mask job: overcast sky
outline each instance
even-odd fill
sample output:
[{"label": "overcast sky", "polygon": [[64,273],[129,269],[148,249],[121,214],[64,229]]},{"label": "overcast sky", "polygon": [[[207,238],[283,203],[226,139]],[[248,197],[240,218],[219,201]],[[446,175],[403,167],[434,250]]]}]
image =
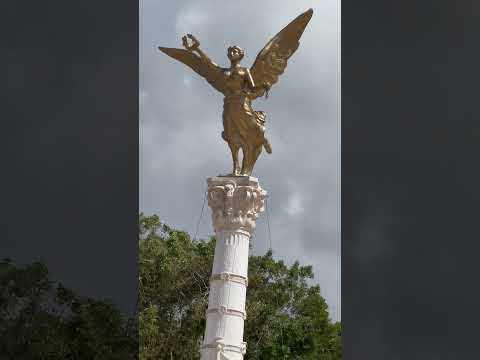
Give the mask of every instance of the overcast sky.
[{"label": "overcast sky", "polygon": [[[231,159],[228,147],[220,136],[222,129],[222,96],[192,70],[160,53],[157,46],[181,47],[181,36],[190,32],[198,38],[204,51],[221,66],[228,66],[226,50],[229,45],[238,45],[245,50],[244,66],[250,66],[266,42],[299,14],[312,6],[314,15],[300,41],[301,45],[289,62],[286,71],[271,91],[268,100],[260,99],[253,103],[254,109],[267,111],[267,133],[273,148],[272,156],[262,152],[253,172],[269,195],[269,215],[274,257],[291,263],[296,260],[305,265],[313,265],[315,277],[328,304],[333,319],[341,320],[341,230],[340,207],[341,194],[340,101],[340,2],[335,0],[283,2],[280,7],[277,1],[179,1],[141,0],[140,4],[139,75],[140,125],[140,200],[140,210],[147,214],[157,213],[163,222],[194,234],[202,207],[207,177],[231,172]],[[265,213],[258,219],[253,241],[253,254],[263,254],[268,250],[267,217]],[[210,210],[206,205],[199,229],[199,237],[206,237],[212,234]]]}]

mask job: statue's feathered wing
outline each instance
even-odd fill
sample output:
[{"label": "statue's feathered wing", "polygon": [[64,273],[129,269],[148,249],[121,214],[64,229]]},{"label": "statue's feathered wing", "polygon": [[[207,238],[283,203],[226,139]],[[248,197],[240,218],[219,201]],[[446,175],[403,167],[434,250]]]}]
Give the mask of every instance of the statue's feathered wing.
[{"label": "statue's feathered wing", "polygon": [[264,95],[266,90],[262,87],[267,83],[270,87],[277,82],[279,77],[284,71],[287,65],[287,61],[299,47],[299,40],[305,29],[313,14],[313,9],[309,10],[300,15],[291,22],[269,41],[265,47],[260,52],[250,70],[254,82],[257,89],[251,92],[249,97],[253,100]]},{"label": "statue's feathered wing", "polygon": [[198,74],[204,78],[217,90],[224,93],[225,89],[225,76],[223,70],[219,67],[215,68],[211,67],[204,63],[200,57],[192,52],[182,49],[173,48],[159,47],[159,51],[160,50],[169,56],[183,63],[192,69]]}]

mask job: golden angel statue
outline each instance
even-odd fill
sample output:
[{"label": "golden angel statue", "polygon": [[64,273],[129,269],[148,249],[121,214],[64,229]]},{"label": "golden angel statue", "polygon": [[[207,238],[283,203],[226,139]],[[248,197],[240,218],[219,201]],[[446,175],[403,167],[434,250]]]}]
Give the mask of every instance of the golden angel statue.
[{"label": "golden angel statue", "polygon": [[[269,41],[257,56],[250,70],[241,66],[240,62],[244,56],[244,51],[238,46],[228,47],[227,55],[231,63],[230,68],[222,68],[211,60],[200,48],[200,43],[191,33],[182,38],[185,49],[158,47],[162,52],[188,66],[208,81],[213,87],[224,95],[223,124],[224,130],[221,136],[229,145],[233,160],[233,171],[231,176],[250,176],[257,159],[264,147],[267,153],[271,153],[272,149],[268,140],[265,136],[265,113],[261,111],[253,111],[251,101],[262,96],[268,97],[268,90],[278,81],[278,77],[283,73],[287,65],[287,61],[299,47],[299,40],[313,14],[313,10],[309,9],[291,22]],[[238,155],[241,148],[243,157],[241,169],[239,162]]]}]

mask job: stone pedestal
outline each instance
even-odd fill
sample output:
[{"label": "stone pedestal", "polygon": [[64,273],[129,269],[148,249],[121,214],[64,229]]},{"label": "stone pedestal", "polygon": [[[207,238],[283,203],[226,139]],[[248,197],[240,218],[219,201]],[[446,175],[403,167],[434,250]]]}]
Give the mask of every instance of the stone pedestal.
[{"label": "stone pedestal", "polygon": [[260,188],[257,178],[245,176],[246,177],[214,177],[208,179],[208,203],[212,210],[212,220],[216,238],[216,246],[210,282],[209,304],[206,313],[206,329],[201,350],[201,360],[242,360],[246,351],[246,344],[243,340],[244,322],[246,318],[245,304],[247,284],[249,245],[250,236],[255,227],[257,218],[264,209],[264,200],[267,192]]}]

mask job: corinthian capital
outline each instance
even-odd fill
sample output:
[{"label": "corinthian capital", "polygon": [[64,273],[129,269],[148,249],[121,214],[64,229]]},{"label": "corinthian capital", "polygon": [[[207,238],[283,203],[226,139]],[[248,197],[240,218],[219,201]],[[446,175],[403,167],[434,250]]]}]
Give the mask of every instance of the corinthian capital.
[{"label": "corinthian capital", "polygon": [[264,203],[267,192],[261,188],[256,178],[252,177],[214,177],[208,179],[208,203],[212,210],[212,219],[215,232],[228,231],[243,231],[249,234],[254,230],[258,216],[264,211]]}]

